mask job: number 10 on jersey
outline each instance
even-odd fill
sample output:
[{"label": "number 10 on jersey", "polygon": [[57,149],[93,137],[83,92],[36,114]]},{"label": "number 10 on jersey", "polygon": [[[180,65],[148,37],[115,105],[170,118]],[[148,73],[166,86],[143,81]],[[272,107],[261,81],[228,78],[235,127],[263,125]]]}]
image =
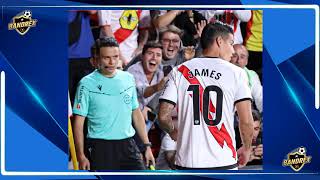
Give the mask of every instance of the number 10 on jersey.
[{"label": "number 10 on jersey", "polygon": [[[203,91],[203,88],[199,85],[190,85],[187,90],[188,91],[192,91],[193,93],[193,107],[194,121],[194,125],[200,125],[200,111],[202,114],[203,118],[205,122],[208,126],[215,126],[219,124],[221,120],[222,114],[223,97],[223,93],[221,89],[217,86],[211,85],[212,86],[207,86]],[[215,111],[216,115],[214,120],[210,115],[209,117],[209,113],[214,111],[214,107],[211,100],[210,99],[210,92],[216,92],[216,104]]]}]

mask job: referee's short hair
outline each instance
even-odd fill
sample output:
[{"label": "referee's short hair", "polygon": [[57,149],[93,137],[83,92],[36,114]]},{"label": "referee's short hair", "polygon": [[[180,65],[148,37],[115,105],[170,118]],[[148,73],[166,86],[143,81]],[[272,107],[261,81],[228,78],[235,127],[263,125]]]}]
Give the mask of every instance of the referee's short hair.
[{"label": "referee's short hair", "polygon": [[104,38],[100,38],[96,40],[95,45],[97,54],[101,53],[100,52],[100,48],[105,47],[119,47],[119,44],[115,38],[111,37],[102,37]]},{"label": "referee's short hair", "polygon": [[217,22],[207,24],[204,28],[202,32],[200,41],[201,45],[202,48],[205,49],[210,48],[213,43],[216,39],[216,38],[220,36],[223,38],[227,37],[229,33],[230,34],[233,34],[233,30],[230,26],[219,21],[215,21]]}]

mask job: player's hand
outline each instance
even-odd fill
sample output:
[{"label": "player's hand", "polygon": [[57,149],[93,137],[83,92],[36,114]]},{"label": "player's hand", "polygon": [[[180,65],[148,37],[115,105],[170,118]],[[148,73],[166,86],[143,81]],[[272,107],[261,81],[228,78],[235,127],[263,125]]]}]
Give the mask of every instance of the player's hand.
[{"label": "player's hand", "polygon": [[170,136],[172,140],[177,141],[177,136],[178,132],[176,128],[174,128],[174,129],[170,134],[169,132],[169,136]]},{"label": "player's hand", "polygon": [[149,167],[151,165],[155,166],[155,160],[150,147],[147,147],[145,152],[146,166]]},{"label": "player's hand", "polygon": [[249,160],[250,156],[250,154],[252,151],[251,149],[253,148],[248,148],[250,149],[243,147],[245,146],[243,146],[239,148],[237,152],[238,156],[238,162],[239,168],[241,168],[245,166]]},{"label": "player's hand", "polygon": [[185,48],[184,49],[183,53],[184,51],[184,58],[186,61],[192,59],[195,55],[195,48],[192,46],[188,46]]},{"label": "player's hand", "polygon": [[82,170],[90,170],[90,163],[88,159],[84,156],[83,157],[79,159],[79,169]]}]

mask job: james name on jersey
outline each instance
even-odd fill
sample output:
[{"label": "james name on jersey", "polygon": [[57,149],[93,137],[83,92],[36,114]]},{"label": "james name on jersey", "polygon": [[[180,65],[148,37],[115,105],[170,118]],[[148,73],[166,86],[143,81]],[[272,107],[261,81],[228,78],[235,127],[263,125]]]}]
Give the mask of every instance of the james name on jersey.
[{"label": "james name on jersey", "polygon": [[202,69],[200,71],[197,69],[192,70],[194,71],[189,71],[188,74],[189,74],[189,78],[191,79],[198,76],[204,76],[212,78],[216,78],[214,79],[219,80],[219,78],[223,75],[219,72],[214,71],[216,70]]}]

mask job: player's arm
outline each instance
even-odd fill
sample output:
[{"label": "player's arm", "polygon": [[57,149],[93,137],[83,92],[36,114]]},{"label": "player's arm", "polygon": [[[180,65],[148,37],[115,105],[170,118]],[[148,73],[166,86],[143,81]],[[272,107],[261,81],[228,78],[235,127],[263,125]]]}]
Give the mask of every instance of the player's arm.
[{"label": "player's arm", "polygon": [[177,68],[176,66],[170,73],[168,76],[168,80],[165,85],[165,87],[159,99],[160,104],[159,107],[159,111],[158,116],[159,124],[162,129],[169,134],[172,139],[176,141],[177,139],[177,131],[174,127],[171,114],[177,102],[177,95],[178,97],[177,88],[178,90],[175,80]]},{"label": "player's arm", "polygon": [[240,133],[242,141],[243,146],[247,149],[250,149],[251,147],[252,140],[253,136],[253,119],[251,109],[251,102],[250,100],[246,100],[237,103],[236,106],[239,117],[239,123]]},{"label": "player's arm", "polygon": [[240,134],[242,141],[242,146],[238,151],[239,159],[239,163],[240,167],[245,166],[249,159],[251,150],[251,146],[253,135],[253,119],[251,109],[251,101],[249,100],[244,100],[236,103],[236,108],[238,113],[239,119],[239,128]]},{"label": "player's arm", "polygon": [[177,137],[171,136],[176,134],[176,129],[175,131],[174,125],[172,119],[171,112],[172,112],[174,108],[174,104],[162,100],[160,103],[159,112],[159,124],[162,129],[170,135],[173,140],[176,140],[176,138]]},{"label": "player's arm", "polygon": [[77,156],[79,163],[80,169],[86,170],[90,170],[90,164],[84,153],[84,138],[83,129],[85,118],[84,116],[76,115],[75,116],[75,117],[73,129],[75,140],[75,144]]},{"label": "player's arm", "polygon": [[[144,144],[149,144],[150,142],[147,135],[145,121],[142,114],[141,110],[138,108],[136,108],[133,112],[132,114],[133,118],[133,123],[136,130],[140,138]],[[145,156],[146,158],[146,163],[148,167],[149,165],[149,161],[151,161],[154,166],[155,164],[155,160],[151,151],[151,147],[150,146],[146,146]]]}]

